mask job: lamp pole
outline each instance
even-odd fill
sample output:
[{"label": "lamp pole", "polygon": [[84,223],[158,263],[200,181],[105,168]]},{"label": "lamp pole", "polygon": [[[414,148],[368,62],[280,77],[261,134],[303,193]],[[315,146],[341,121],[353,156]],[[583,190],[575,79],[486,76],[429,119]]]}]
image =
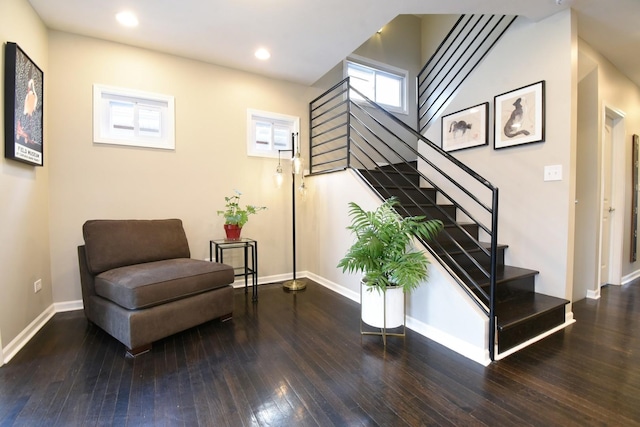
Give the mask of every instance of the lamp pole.
[{"label": "lamp pole", "polygon": [[[295,184],[296,166],[301,166],[293,164],[297,161],[300,161],[300,157],[299,146],[296,151],[295,138],[298,133],[292,133],[292,149],[278,150],[280,155],[281,152],[292,152],[293,154],[291,167],[292,193],[291,191],[292,199],[292,238],[293,260],[293,276],[292,280],[285,281],[283,284],[283,289],[290,291],[295,291],[304,290],[306,287],[306,281],[301,279],[296,279],[296,188]],[[303,173],[301,169],[300,173]]]}]

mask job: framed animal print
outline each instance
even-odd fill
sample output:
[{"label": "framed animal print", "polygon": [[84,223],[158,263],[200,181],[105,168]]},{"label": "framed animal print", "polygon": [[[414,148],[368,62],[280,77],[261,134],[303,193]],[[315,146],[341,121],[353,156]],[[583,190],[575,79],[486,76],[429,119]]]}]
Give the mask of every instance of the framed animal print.
[{"label": "framed animal print", "polygon": [[43,86],[44,78],[42,70],[28,57],[16,43],[7,42],[5,48],[5,157],[32,165],[43,166]]},{"label": "framed animal print", "polygon": [[541,81],[500,95],[494,97],[494,148],[499,149],[518,145],[544,141],[545,103],[545,81]]},{"label": "framed animal print", "polygon": [[485,145],[488,145],[488,103],[484,103],[442,117],[442,149],[448,152]]}]

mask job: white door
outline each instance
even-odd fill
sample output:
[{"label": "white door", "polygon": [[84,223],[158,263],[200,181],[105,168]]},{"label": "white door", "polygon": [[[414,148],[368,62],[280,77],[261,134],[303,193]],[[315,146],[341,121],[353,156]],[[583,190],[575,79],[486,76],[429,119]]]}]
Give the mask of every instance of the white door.
[{"label": "white door", "polygon": [[613,119],[607,115],[604,132],[602,155],[602,178],[603,182],[602,189],[602,211],[601,238],[601,250],[600,257],[601,261],[600,270],[600,286],[606,285],[609,281],[610,274],[609,272],[611,257],[611,245],[612,229],[614,217],[613,213],[615,208],[612,204],[613,191],[612,186],[612,178],[613,168],[612,164],[613,158]]}]

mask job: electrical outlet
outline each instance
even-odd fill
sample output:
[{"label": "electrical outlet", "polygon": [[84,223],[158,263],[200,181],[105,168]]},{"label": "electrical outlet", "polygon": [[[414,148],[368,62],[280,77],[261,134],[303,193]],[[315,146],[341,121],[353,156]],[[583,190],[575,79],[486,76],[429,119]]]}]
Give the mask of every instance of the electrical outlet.
[{"label": "electrical outlet", "polygon": [[39,279],[34,282],[34,293],[36,293],[42,290],[42,281],[43,280]]},{"label": "electrical outlet", "polygon": [[562,179],[562,165],[551,165],[549,166],[545,166],[544,169],[544,181],[561,181]]}]

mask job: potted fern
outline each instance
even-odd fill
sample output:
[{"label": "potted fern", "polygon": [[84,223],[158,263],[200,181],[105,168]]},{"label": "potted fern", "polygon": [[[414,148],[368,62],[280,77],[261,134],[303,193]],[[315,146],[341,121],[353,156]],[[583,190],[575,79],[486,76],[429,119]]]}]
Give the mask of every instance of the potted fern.
[{"label": "potted fern", "polygon": [[234,189],[235,195],[231,196],[225,197],[225,210],[217,210],[217,214],[223,216],[225,220],[224,227],[227,238],[227,240],[239,240],[242,227],[249,221],[249,215],[255,214],[260,211],[267,208],[263,206],[246,205],[243,209],[240,204],[240,197],[242,193]]},{"label": "potted fern", "polygon": [[[442,222],[438,220],[425,220],[424,216],[403,217],[394,209],[398,203],[395,198],[390,198],[373,211],[367,212],[354,202],[349,202],[349,214],[352,224],[346,228],[355,235],[356,240],[337,265],[344,272],[360,272],[364,274],[361,286],[361,302],[362,320],[371,326],[379,328],[395,328],[404,324],[404,294],[412,291],[428,278],[429,261],[424,252],[416,251],[411,245],[413,238],[419,237],[430,241],[442,228]],[[390,301],[398,307],[389,307]]]}]

